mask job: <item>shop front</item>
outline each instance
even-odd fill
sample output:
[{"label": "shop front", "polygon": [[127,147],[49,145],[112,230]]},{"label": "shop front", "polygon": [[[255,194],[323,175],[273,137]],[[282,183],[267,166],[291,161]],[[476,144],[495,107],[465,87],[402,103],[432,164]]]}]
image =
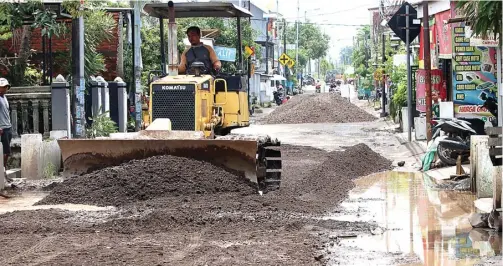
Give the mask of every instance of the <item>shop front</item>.
[{"label": "shop front", "polygon": [[[451,24],[452,51],[453,55],[452,60],[452,93],[454,105],[454,116],[460,118],[479,118],[487,122],[491,121],[496,118],[483,106],[486,100],[492,98],[497,101],[498,90],[497,87],[497,68],[496,47],[480,46],[474,46],[470,45],[470,37],[467,38],[467,29],[464,22]],[[455,2],[451,9],[452,17],[456,17]]]},{"label": "shop front", "polygon": [[[479,46],[489,42],[474,42],[466,32],[470,28],[465,26],[465,22],[449,23],[452,18],[462,17],[456,13],[455,2],[451,2],[451,9],[436,13],[431,16],[429,25],[430,31],[431,78],[433,116],[438,118],[438,101],[453,102],[453,116],[459,118],[479,118],[483,120],[489,125],[492,120],[496,119],[484,106],[485,100],[490,99],[497,100],[498,93],[497,88],[496,51],[497,47]],[[420,112],[426,112],[425,89],[425,76],[423,56],[423,49],[424,45],[422,35],[420,41],[419,69],[416,74],[416,109]]]}]

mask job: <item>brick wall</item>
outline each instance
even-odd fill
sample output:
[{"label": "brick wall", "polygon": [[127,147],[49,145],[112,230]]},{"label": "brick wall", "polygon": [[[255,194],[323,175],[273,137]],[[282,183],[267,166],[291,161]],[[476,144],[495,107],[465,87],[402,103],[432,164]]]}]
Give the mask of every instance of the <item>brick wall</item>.
[{"label": "brick wall", "polygon": [[[53,37],[52,46],[54,67],[54,75],[62,74],[66,75],[67,70],[64,66],[71,66],[71,58],[69,54],[71,47],[71,20],[66,20],[61,23],[66,23],[69,30],[67,36]],[[113,80],[116,76],[116,66],[118,42],[117,24],[114,29],[112,38],[108,41],[104,41],[98,46],[97,50],[105,56],[106,71],[100,74],[107,80]],[[35,51],[30,60],[38,69],[42,69],[42,65],[43,55],[41,29],[34,29],[31,38],[31,49]],[[11,56],[12,56],[19,51],[19,43],[13,44],[12,40],[6,40],[0,42],[1,55],[6,53]],[[116,22],[118,22],[119,17],[119,13],[112,13],[113,16]],[[64,56],[63,59],[59,59],[65,61],[58,61],[58,53],[64,55],[67,53],[68,56]],[[0,72],[4,72],[6,70],[0,70]],[[48,52],[48,47],[45,48]]]}]

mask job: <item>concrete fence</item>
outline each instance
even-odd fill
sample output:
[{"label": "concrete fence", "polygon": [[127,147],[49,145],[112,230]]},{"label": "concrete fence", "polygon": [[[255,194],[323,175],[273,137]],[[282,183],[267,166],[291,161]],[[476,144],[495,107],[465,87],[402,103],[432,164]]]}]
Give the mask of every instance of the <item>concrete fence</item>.
[{"label": "concrete fence", "polygon": [[[12,152],[7,163],[9,169],[20,168],[22,177],[29,179],[36,179],[46,177],[58,173],[61,167],[61,154],[56,140],[71,135],[70,110],[70,87],[65,80],[58,76],[52,86],[18,87],[11,88],[5,97],[9,100],[13,139],[11,147]],[[86,117],[105,113],[117,124],[119,132],[127,132],[127,99],[126,84],[119,78],[107,83],[101,76],[90,80],[90,87],[86,97]],[[88,125],[93,121],[87,121]]]},{"label": "concrete fence", "polygon": [[35,87],[12,87],[8,92],[6,96],[10,106],[10,110],[12,127],[13,138],[19,138],[20,135],[24,134],[41,133],[45,138],[49,136],[51,128],[51,86],[37,86]]}]

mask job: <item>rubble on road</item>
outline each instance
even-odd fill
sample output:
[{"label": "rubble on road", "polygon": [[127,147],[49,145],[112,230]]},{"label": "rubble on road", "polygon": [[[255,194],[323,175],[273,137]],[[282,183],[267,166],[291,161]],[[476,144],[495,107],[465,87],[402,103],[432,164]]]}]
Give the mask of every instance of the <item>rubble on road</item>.
[{"label": "rubble on road", "polygon": [[[169,198],[169,202],[184,201],[210,201],[207,205],[212,205],[212,202],[225,201],[241,202],[240,209],[253,212],[265,206],[279,210],[311,214],[325,212],[344,199],[347,193],[353,186],[353,179],[392,168],[391,162],[372,150],[366,144],[359,144],[342,151],[326,152],[315,148],[285,145],[281,150],[287,160],[290,156],[294,157],[295,168],[285,167],[284,172],[285,179],[278,193],[270,193],[261,197],[257,195],[255,186],[243,177],[234,174],[212,164],[187,158],[166,155],[128,162],[119,166],[106,168],[84,175],[67,179],[54,188],[48,196],[37,203],[37,205],[70,203],[103,206],[122,206],[160,198]],[[321,159],[303,167],[300,160]]]},{"label": "rubble on road", "polygon": [[238,176],[223,169],[209,163],[188,158],[167,155],[151,157],[141,160],[134,160],[119,166],[106,168],[84,175],[71,178],[64,181],[53,189],[50,195],[37,203],[36,205],[70,203],[103,206],[113,205],[117,206],[139,201],[149,200],[161,196],[175,196],[197,194],[205,194],[231,192],[238,192],[248,194],[256,193],[256,189],[242,176]]},{"label": "rubble on road", "polygon": [[293,97],[286,103],[280,106],[267,116],[262,119],[259,123],[266,124],[289,124],[312,123],[344,123],[367,122],[376,120],[377,118],[366,112],[339,95],[333,94],[306,94]]},{"label": "rubble on road", "polygon": [[354,187],[353,180],[359,177],[366,176],[371,174],[392,169],[392,162],[374,151],[364,144],[359,144],[354,146],[348,147],[343,151],[334,151],[327,154],[327,159],[311,172],[311,178],[305,179],[308,198],[311,198],[316,193],[316,201],[322,201],[324,206],[329,203],[336,204],[343,201],[347,197],[347,192]]},{"label": "rubble on road", "polygon": [[[376,172],[390,169],[391,163],[364,144],[359,144],[340,151],[329,152],[311,147],[288,145],[281,145],[283,168],[281,189],[259,196],[254,187],[247,180],[208,163],[172,156],[161,156],[134,161],[65,180],[54,188],[50,195],[36,204],[76,203],[102,206],[111,205],[119,206],[114,211],[84,212],[72,212],[55,209],[14,212],[0,216],[0,240],[17,238],[16,242],[0,258],[14,256],[19,249],[33,246],[32,240],[42,234],[54,233],[67,237],[60,240],[64,245],[50,246],[52,250],[65,253],[57,258],[59,263],[74,264],[84,261],[100,264],[116,261],[113,253],[103,252],[103,245],[112,246],[114,252],[131,254],[130,262],[136,265],[150,265],[158,263],[157,256],[141,256],[147,252],[158,252],[157,248],[162,247],[168,265],[193,265],[196,261],[192,258],[201,258],[219,265],[242,265],[248,263],[264,265],[319,265],[326,257],[318,257],[324,249],[323,238],[311,236],[328,232],[341,236],[369,234],[377,227],[375,223],[313,219],[333,212],[335,206],[347,196],[347,192],[353,187],[353,179]],[[97,244],[89,246],[92,251],[99,248],[100,252],[79,253],[80,247],[73,245],[84,238],[98,239]],[[181,251],[178,247],[191,245],[192,241],[197,241],[202,246],[191,251],[190,256],[181,260],[171,255]],[[263,251],[264,244],[276,252],[264,256],[254,256]],[[40,259],[38,252],[35,257],[25,259],[30,262]],[[239,243],[231,249],[227,248],[228,243]],[[130,249],[137,245],[142,247],[141,251]],[[156,245],[144,246],[145,241]],[[119,243],[134,243],[125,245]]]}]

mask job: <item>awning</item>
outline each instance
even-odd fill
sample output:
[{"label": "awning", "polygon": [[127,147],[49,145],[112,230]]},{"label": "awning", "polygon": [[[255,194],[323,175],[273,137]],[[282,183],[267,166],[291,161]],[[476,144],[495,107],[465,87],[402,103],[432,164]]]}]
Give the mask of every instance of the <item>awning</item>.
[{"label": "awning", "polygon": [[285,78],[284,77],[280,75],[274,74],[272,80],[276,80],[283,81],[287,79]]},{"label": "awning", "polygon": [[[252,13],[246,9],[237,6],[231,3],[221,2],[178,2],[174,4],[176,18],[205,17],[253,17]],[[157,17],[168,18],[168,3],[151,3],[144,6],[144,11],[153,17]]]}]

